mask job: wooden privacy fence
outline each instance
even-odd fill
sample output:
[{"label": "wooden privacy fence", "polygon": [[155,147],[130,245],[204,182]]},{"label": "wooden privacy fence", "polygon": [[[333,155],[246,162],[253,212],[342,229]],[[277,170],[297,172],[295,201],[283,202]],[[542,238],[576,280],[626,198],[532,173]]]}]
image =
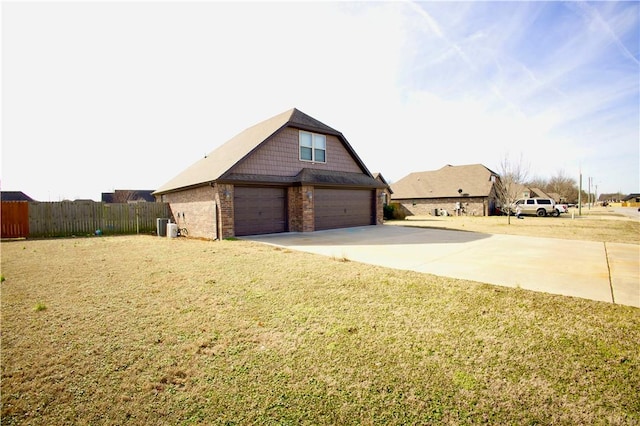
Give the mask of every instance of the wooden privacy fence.
[{"label": "wooden privacy fence", "polygon": [[[69,202],[2,202],[2,238],[31,237],[57,237],[94,234],[99,230],[103,235],[118,234],[131,234],[156,232],[156,218],[170,218],[170,211],[167,203],[108,203],[85,201]],[[22,227],[22,235],[16,235],[16,232],[5,234],[5,221],[7,231],[14,229],[17,225],[10,215],[5,216],[5,207],[9,213],[13,208],[13,204],[27,205],[28,224]]]},{"label": "wooden privacy fence", "polygon": [[0,208],[1,238],[18,238],[26,236],[29,234],[28,202],[24,201],[25,202],[2,202]]}]

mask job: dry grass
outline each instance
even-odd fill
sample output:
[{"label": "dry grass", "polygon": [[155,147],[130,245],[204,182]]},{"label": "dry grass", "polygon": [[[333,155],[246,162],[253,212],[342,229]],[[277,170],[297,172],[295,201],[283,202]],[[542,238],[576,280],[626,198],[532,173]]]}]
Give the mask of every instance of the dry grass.
[{"label": "dry grass", "polygon": [[[2,243],[2,335],[2,424],[277,424],[639,424],[640,309],[386,269],[241,241],[210,242],[148,237],[113,237]],[[38,303],[47,308],[34,310]]]},{"label": "dry grass", "polygon": [[421,216],[409,217],[405,220],[394,220],[384,222],[390,225],[410,226],[462,230],[492,234],[502,234],[543,237],[578,240],[640,244],[640,221],[616,214],[612,210],[604,208],[595,208],[591,210],[583,209],[583,217],[577,216],[577,209],[573,220],[570,213],[555,217],[543,217],[527,216],[520,220],[512,216],[510,225],[506,216],[494,216],[486,217],[474,216],[448,217]]}]

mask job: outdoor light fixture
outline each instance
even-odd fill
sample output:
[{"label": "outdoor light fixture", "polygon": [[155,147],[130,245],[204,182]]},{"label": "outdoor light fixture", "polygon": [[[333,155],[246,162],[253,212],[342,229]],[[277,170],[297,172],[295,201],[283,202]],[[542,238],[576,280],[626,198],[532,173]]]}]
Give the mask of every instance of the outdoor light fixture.
[{"label": "outdoor light fixture", "polygon": [[309,201],[311,201],[313,196],[313,193],[311,191],[307,191],[306,194],[307,197]]},{"label": "outdoor light fixture", "polygon": [[223,193],[225,197],[225,199],[229,200],[231,196],[231,192],[227,189],[226,188],[223,192]]}]

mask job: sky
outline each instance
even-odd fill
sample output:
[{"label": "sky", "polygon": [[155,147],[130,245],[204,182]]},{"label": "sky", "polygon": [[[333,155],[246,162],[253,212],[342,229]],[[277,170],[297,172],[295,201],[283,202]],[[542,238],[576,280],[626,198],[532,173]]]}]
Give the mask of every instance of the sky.
[{"label": "sky", "polygon": [[342,132],[369,170],[394,183],[411,172],[435,170],[447,165],[482,164],[497,172],[505,159],[528,170],[529,177],[547,179],[561,174],[577,180],[582,172],[584,189],[590,177],[598,193],[640,192],[640,2],[233,2],[2,2],[2,34],[2,164],[0,185],[3,190],[19,190],[40,201],[100,199],[101,193],[121,189],[155,189],[244,129],[294,107]]}]

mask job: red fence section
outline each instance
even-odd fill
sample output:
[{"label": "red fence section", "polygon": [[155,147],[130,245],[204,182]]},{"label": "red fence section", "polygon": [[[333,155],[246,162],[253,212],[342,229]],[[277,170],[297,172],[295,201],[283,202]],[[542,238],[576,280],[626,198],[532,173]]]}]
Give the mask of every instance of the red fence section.
[{"label": "red fence section", "polygon": [[13,202],[7,201],[2,201],[0,208],[1,238],[26,238],[29,234],[29,209],[28,202],[24,201]]}]

